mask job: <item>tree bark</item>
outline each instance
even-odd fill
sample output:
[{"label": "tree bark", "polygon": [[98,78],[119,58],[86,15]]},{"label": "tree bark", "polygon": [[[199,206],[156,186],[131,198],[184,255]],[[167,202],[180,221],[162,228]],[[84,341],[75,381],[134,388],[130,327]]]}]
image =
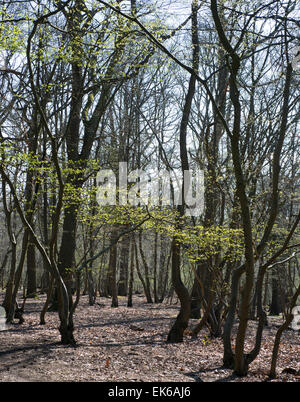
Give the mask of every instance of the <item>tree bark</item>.
[{"label": "tree bark", "polygon": [[121,296],[127,296],[128,288],[128,274],[129,256],[129,252],[130,246],[129,248],[130,241],[129,237],[125,236],[122,240],[120,248],[120,276],[118,286],[118,294]]},{"label": "tree bark", "polygon": [[[110,289],[112,300],[111,307],[118,307],[118,302],[117,281],[117,245],[115,245],[110,249],[109,264],[108,268],[109,272],[109,281]],[[111,243],[116,239],[117,235],[117,233],[115,229],[113,229],[111,236]]]},{"label": "tree bark", "polygon": [[128,296],[127,307],[133,307],[133,302],[132,298],[133,294],[133,290],[134,272],[134,267],[135,249],[135,245],[133,241],[131,243],[130,262],[129,282],[128,292]]},{"label": "tree bark", "polygon": [[30,236],[27,252],[27,287],[26,296],[30,298],[30,297],[34,298],[36,296],[37,290],[36,266],[36,261],[35,246],[32,239],[32,236]]},{"label": "tree bark", "polygon": [[[181,259],[180,255],[181,251],[181,247],[175,234],[172,241],[172,285],[180,301],[180,311],[168,335],[167,342],[182,342],[184,330],[187,328],[189,319],[191,312],[191,305],[190,296],[188,291],[181,279],[181,275],[180,271],[181,267]],[[184,105],[180,128],[180,156],[182,175],[182,204],[177,207],[177,211],[179,215],[179,221],[184,215],[186,203],[185,205],[185,190],[188,189],[191,183],[186,183],[184,179],[184,173],[189,170],[189,166],[187,148],[187,131],[191,110],[193,98],[195,93],[196,83],[196,78],[194,74],[191,74],[189,81],[189,86]],[[192,1],[192,34],[193,56],[193,71],[197,73],[199,66],[199,51],[198,24],[198,1]],[[181,224],[178,220],[175,225],[175,230],[181,231]]]}]

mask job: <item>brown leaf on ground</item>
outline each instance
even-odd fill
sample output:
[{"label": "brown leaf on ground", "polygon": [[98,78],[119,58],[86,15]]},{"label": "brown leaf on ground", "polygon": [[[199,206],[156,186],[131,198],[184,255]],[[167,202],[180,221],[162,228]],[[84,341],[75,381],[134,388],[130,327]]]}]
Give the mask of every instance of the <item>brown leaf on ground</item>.
[{"label": "brown leaf on ground", "polygon": [[[0,381],[15,381],[96,382],[115,382],[138,381],[169,382],[258,382],[268,381],[274,337],[281,322],[279,318],[269,317],[269,326],[264,329],[261,351],[258,357],[250,366],[248,377],[238,378],[232,375],[232,370],[222,368],[223,347],[222,338],[210,338],[207,328],[203,329],[195,340],[186,334],[184,342],[177,344],[166,343],[168,333],[176,315],[179,311],[179,304],[162,303],[158,304],[148,304],[143,297],[135,295],[133,299],[133,308],[128,308],[126,298],[120,298],[118,308],[111,308],[111,299],[98,297],[95,306],[89,306],[88,296],[82,296],[74,317],[75,327],[74,335],[77,342],[77,348],[60,344],[58,313],[48,312],[45,318],[46,322],[44,326],[39,325],[39,315],[46,297],[43,294],[39,299],[28,299],[25,306],[25,323],[9,325],[7,329],[0,332]],[[289,374],[283,369],[290,368],[299,372],[300,366],[300,332],[289,330],[284,332],[278,360],[277,371],[278,377],[271,382],[299,382],[299,376]],[[255,341],[255,330],[258,322],[250,321],[247,333],[246,352],[251,350]],[[237,328],[235,324],[233,335],[233,340]],[[0,294],[0,303],[4,294]]]}]

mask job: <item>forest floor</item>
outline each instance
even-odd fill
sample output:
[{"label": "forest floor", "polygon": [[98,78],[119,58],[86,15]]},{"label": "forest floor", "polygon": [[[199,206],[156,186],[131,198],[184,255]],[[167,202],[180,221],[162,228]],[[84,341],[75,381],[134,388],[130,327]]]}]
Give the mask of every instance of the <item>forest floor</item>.
[{"label": "forest floor", "polygon": [[[136,295],[133,300],[134,308],[127,308],[127,298],[119,297],[119,308],[110,308],[110,299],[98,298],[95,306],[89,306],[87,296],[82,296],[74,318],[76,328],[75,335],[77,347],[64,346],[59,343],[58,320],[57,312],[47,312],[45,325],[39,325],[39,315],[46,296],[42,295],[37,299],[28,299],[25,306],[24,323],[10,325],[0,333],[0,382],[137,382],[142,381],[165,382],[260,382],[269,381],[268,376],[275,333],[282,322],[280,318],[269,317],[269,326],[265,328],[260,356],[250,365],[249,375],[241,379],[232,375],[232,371],[222,367],[222,339],[209,339],[207,328],[201,331],[197,339],[186,336],[182,344],[166,344],[166,338],[171,325],[178,312],[178,304],[146,304],[144,298]],[[283,372],[288,368],[300,370],[300,336],[299,331],[288,330],[283,334],[277,366],[278,377],[271,381],[284,382],[300,382],[300,376]],[[246,347],[250,350],[253,344],[257,322],[250,321]],[[195,325],[199,320],[191,320],[191,326]]]}]

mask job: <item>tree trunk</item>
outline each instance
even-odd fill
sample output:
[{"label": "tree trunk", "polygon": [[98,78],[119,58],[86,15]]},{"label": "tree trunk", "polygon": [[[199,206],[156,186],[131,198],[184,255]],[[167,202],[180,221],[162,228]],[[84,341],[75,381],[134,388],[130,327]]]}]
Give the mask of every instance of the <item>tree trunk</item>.
[{"label": "tree trunk", "polygon": [[118,294],[121,296],[125,296],[127,295],[128,283],[128,271],[129,247],[130,241],[128,236],[125,236],[122,240],[121,244],[120,257],[120,276],[118,286]]},{"label": "tree trunk", "polygon": [[[65,213],[63,221],[63,228],[60,248],[58,258],[58,269],[66,287],[69,297],[69,308],[71,308],[73,303],[72,297],[73,279],[73,274],[72,270],[74,266],[74,262],[76,242],[76,227],[77,217],[76,206],[72,205],[65,209]],[[59,300],[58,295],[58,291],[56,287],[55,288],[52,296],[51,305],[48,310],[54,311],[58,311],[59,306],[58,305]]]},{"label": "tree trunk", "polygon": [[138,276],[142,284],[144,291],[146,297],[147,303],[153,303],[151,295],[149,288],[146,283],[144,279],[140,270],[139,261],[138,257],[137,246],[135,240],[133,239],[135,250],[136,269],[137,271]]},{"label": "tree trunk", "polygon": [[144,286],[147,302],[149,303],[153,303],[151,292],[150,280],[149,273],[149,267],[147,262],[146,257],[143,250],[142,243],[142,232],[140,232],[138,236],[139,244],[139,249],[143,264],[145,273],[145,280],[141,282],[143,283],[144,281],[145,288]]},{"label": "tree trunk", "polygon": [[183,283],[181,279],[180,270],[180,245],[176,239],[177,238],[173,238],[172,245],[172,283],[175,291],[179,299],[180,303],[180,311],[169,333],[167,338],[167,342],[172,343],[182,342],[184,332],[188,325],[190,314],[190,309],[191,307],[189,293],[187,289]]},{"label": "tree trunk", "polygon": [[47,295],[46,300],[42,309],[40,316],[40,325],[45,325],[45,316],[49,306],[49,304],[51,300],[52,290],[53,292],[54,277],[52,277],[49,283],[49,286],[47,290]]},{"label": "tree trunk", "polygon": [[4,300],[2,305],[6,311],[6,316],[9,316],[8,315],[12,301],[12,299],[14,283],[15,276],[16,266],[17,255],[16,254],[17,245],[14,241],[11,245],[12,247],[12,252],[10,264],[10,269],[8,281],[6,286],[6,290]]},{"label": "tree trunk", "polygon": [[272,296],[271,301],[270,310],[269,314],[272,316],[276,316],[280,314],[282,312],[280,300],[280,295],[279,290],[277,273],[275,269],[274,270],[272,274],[271,286],[272,290]]},{"label": "tree trunk", "polygon": [[30,235],[29,243],[27,251],[27,289],[26,296],[30,298],[30,297],[34,298],[35,297],[37,292],[36,271],[36,261],[35,246],[32,240],[32,238]]},{"label": "tree trunk", "polygon": [[[111,307],[118,307],[118,301],[117,280],[117,245],[115,245],[110,249],[109,264],[109,268],[108,266],[109,274],[109,282],[112,300]],[[117,234],[116,230],[113,230],[111,237],[111,244],[115,239],[117,235]]]},{"label": "tree trunk", "polygon": [[200,277],[203,271],[203,264],[198,263],[197,266],[196,274],[194,280],[191,295],[191,318],[195,319],[199,319],[201,316],[201,307],[203,296],[201,290],[200,284],[196,276]]},{"label": "tree trunk", "polygon": [[133,293],[133,289],[134,271],[134,266],[135,250],[135,246],[134,242],[131,242],[130,268],[129,279],[128,296],[127,307],[133,307],[132,297]]},{"label": "tree trunk", "polygon": [[170,259],[171,249],[170,251],[167,259],[168,244],[168,240],[165,235],[161,234],[160,253],[159,266],[158,287],[159,303],[162,303],[165,297],[168,279],[168,274]]}]

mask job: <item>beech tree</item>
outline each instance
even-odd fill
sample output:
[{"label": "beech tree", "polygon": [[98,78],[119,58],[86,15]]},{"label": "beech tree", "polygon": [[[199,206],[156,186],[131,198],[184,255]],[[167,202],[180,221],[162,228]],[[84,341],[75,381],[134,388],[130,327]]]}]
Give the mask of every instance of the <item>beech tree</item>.
[{"label": "beech tree", "polygon": [[[295,17],[296,3],[288,1],[221,2],[192,0],[183,6],[188,15],[175,20],[155,9],[155,2],[129,1],[29,1],[4,3],[1,14],[0,34],[3,63],[0,70],[0,124],[2,199],[3,230],[0,283],[6,287],[3,304],[10,322],[17,318],[22,322],[26,300],[41,291],[47,293],[39,322],[44,325],[48,309],[58,310],[61,342],[75,345],[73,317],[82,293],[88,294],[89,305],[95,304],[98,296],[111,298],[110,304],[116,311],[123,296],[127,298],[127,307],[133,307],[135,290],[142,291],[147,304],[162,303],[168,294],[174,294],[179,313],[165,336],[168,343],[183,342],[191,318],[198,319],[190,333],[196,337],[206,325],[211,337],[223,337],[223,365],[241,377],[247,375],[249,366],[259,355],[268,314],[283,314],[284,322],[277,332],[269,375],[274,378],[281,334],[293,321],[292,313],[299,296],[299,149],[299,73],[294,64],[294,51],[299,23]],[[190,217],[186,191],[192,183],[185,173],[194,169],[204,171],[203,212]],[[115,177],[115,203],[102,205],[97,197],[100,184],[96,175],[108,169]],[[151,198],[155,186],[147,172],[163,171],[170,179],[168,186],[170,205],[162,203],[165,183],[159,181],[157,199]],[[120,184],[120,162],[126,163],[126,174],[146,172],[149,200],[143,201],[140,176]],[[245,342],[250,319],[255,321],[256,335],[248,353]],[[175,174],[181,179],[182,203],[175,204]],[[25,296],[21,308],[18,302],[18,293],[23,286]],[[125,191],[135,195],[136,206],[131,204],[129,195],[121,193]]]}]

